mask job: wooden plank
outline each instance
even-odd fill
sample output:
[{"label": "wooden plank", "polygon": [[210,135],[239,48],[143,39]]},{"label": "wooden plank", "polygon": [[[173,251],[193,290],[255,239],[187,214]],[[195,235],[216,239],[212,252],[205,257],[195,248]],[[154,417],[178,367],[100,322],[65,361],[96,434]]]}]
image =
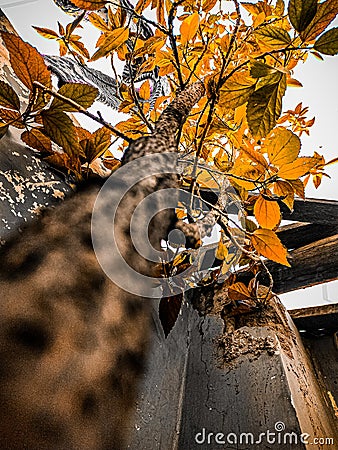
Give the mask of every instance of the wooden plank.
[{"label": "wooden plank", "polygon": [[316,241],[338,234],[338,224],[324,226],[321,224],[309,224],[297,222],[297,223],[290,224],[279,228],[277,231],[277,235],[285,246],[290,250],[299,248],[310,244]]},{"label": "wooden plank", "polygon": [[330,200],[308,198],[304,200],[299,199],[295,199],[293,212],[290,212],[288,208],[282,203],[280,204],[284,220],[288,220],[329,225],[338,224],[338,201]]},{"label": "wooden plank", "polygon": [[274,263],[268,262],[267,265],[275,282],[274,287],[275,292],[279,294],[302,288],[308,287],[337,279],[338,277],[338,234],[322,240],[309,245],[302,247],[291,252],[291,268]]},{"label": "wooden plank", "polygon": [[[291,267],[287,267],[267,260],[266,264],[274,280],[274,285],[273,289],[276,294],[280,294],[303,288],[309,287],[338,279],[338,235],[334,235],[295,250],[290,253],[290,261]],[[247,283],[252,277],[252,273],[245,272],[238,275],[238,280]],[[269,284],[268,276],[262,276],[261,280],[265,284]]]},{"label": "wooden plank", "polygon": [[[330,225],[338,225],[338,201],[330,200],[308,198],[304,200],[296,198],[294,204],[294,209],[292,213],[281,201],[280,204],[284,220],[296,221],[300,222]],[[217,194],[215,191],[207,190],[200,190],[201,198],[211,204],[215,204],[217,201]],[[230,208],[228,212],[236,212],[235,209]]]},{"label": "wooden plank", "polygon": [[290,311],[290,314],[298,329],[302,331],[302,336],[317,336],[315,337],[330,335],[338,330],[338,303],[336,304],[331,304],[305,308]]}]

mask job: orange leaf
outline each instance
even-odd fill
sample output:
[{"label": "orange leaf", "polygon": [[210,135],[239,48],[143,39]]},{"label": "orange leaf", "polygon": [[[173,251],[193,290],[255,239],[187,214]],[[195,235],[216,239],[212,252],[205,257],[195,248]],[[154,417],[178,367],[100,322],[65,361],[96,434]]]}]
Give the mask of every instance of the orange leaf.
[{"label": "orange leaf", "polygon": [[7,124],[15,126],[17,128],[25,128],[25,125],[23,124],[20,112],[12,110],[0,108],[0,116],[1,120],[7,123]]},{"label": "orange leaf", "polygon": [[294,201],[294,189],[290,182],[280,180],[274,183],[273,186],[274,193],[279,197],[281,198],[281,199],[288,207],[291,211],[293,209]]},{"label": "orange leaf", "polygon": [[202,6],[202,10],[205,12],[208,12],[216,5],[217,1],[218,0],[203,0]]},{"label": "orange leaf", "polygon": [[24,41],[19,37],[13,34],[6,32],[2,32],[1,34],[5,44],[9,52],[11,64],[15,73],[25,86],[32,91],[33,89],[33,82],[37,81],[45,85],[46,87],[51,88],[51,76],[49,70],[48,70],[43,58],[34,47]]},{"label": "orange leaf", "polygon": [[305,175],[316,165],[317,161],[315,158],[309,157],[300,157],[291,163],[285,164],[281,166],[278,172],[278,177],[288,180],[295,180]]},{"label": "orange leaf", "polygon": [[279,225],[281,219],[280,208],[276,201],[272,201],[265,199],[261,194],[256,201],[254,207],[254,215],[257,220],[259,224],[262,228],[270,229],[274,229],[275,227]]},{"label": "orange leaf", "polygon": [[138,92],[140,97],[145,100],[148,100],[150,97],[151,93],[150,88],[150,84],[149,80],[146,80],[141,86],[139,92]]},{"label": "orange leaf", "polygon": [[297,87],[303,87],[302,83],[295,79],[290,77],[287,77],[287,84],[288,86]]},{"label": "orange leaf", "polygon": [[196,34],[199,26],[199,15],[197,12],[190,15],[184,19],[180,27],[181,38],[181,42],[183,45],[186,44],[195,37]]},{"label": "orange leaf", "polygon": [[76,6],[82,9],[91,10],[98,10],[106,6],[106,1],[98,0],[72,0],[72,3]]},{"label": "orange leaf", "polygon": [[281,242],[274,231],[269,230],[260,228],[254,231],[252,237],[251,235],[251,240],[254,247],[259,254],[271,260],[284,265],[291,267],[286,257],[287,253],[286,249]]},{"label": "orange leaf", "polygon": [[92,25],[93,25],[98,29],[102,31],[109,31],[109,29],[106,22],[104,21],[102,17],[97,14],[93,12],[94,13],[89,14],[88,19]]},{"label": "orange leaf", "polygon": [[[40,82],[48,88],[51,88],[51,75],[45,63],[43,58],[34,47],[24,41],[19,37],[11,33],[5,32],[1,32],[1,35],[4,42],[9,53],[10,58],[10,62],[15,73],[22,83],[31,91],[33,91],[33,82],[36,81]],[[49,101],[49,96],[44,95],[40,92],[35,102],[34,110],[42,107]]]},{"label": "orange leaf", "polygon": [[138,14],[140,14],[150,5],[151,1],[152,0],[139,0],[136,5],[135,8],[135,12]]}]

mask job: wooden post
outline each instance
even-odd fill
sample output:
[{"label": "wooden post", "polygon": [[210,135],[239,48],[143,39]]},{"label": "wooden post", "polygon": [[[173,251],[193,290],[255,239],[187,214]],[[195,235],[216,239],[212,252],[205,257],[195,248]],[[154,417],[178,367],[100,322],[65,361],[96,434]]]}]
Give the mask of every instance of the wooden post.
[{"label": "wooden post", "polygon": [[[154,317],[156,328],[153,337],[153,347],[134,422],[129,449],[178,449],[183,450],[229,448],[243,449],[254,448],[303,449],[308,448],[333,449],[330,439],[338,443],[337,426],[329,411],[297,330],[285,309],[277,300],[264,312],[238,316],[235,321],[223,321],[219,315],[213,314],[203,317],[186,303],[174,329],[166,341]],[[310,445],[315,439],[321,439],[315,447]],[[216,440],[227,442],[220,445]]]}]

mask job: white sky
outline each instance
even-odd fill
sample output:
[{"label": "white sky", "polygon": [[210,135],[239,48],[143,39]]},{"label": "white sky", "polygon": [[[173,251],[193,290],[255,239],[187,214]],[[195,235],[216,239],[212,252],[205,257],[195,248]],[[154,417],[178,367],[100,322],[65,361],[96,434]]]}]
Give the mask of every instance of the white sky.
[{"label": "white sky", "polygon": [[[294,76],[303,84],[303,88],[289,88],[283,103],[283,110],[292,109],[302,100],[304,106],[310,106],[309,119],[316,115],[316,121],[311,130],[310,138],[303,134],[302,139],[302,155],[312,155],[315,150],[324,155],[326,161],[338,156],[337,132],[338,128],[338,57],[324,57],[324,61],[320,61],[310,55],[307,62],[297,67]],[[31,25],[57,29],[57,20],[66,25],[72,19],[57,8],[52,0],[0,0],[0,6],[21,36],[25,40],[37,47],[40,52],[48,54],[58,54],[57,44],[53,41],[49,41],[38,35]],[[338,301],[338,281],[323,286],[319,286],[286,294],[281,297],[287,307],[292,308]],[[338,200],[338,165],[336,164],[326,170],[332,179],[324,179],[318,191],[310,184],[306,192],[307,197],[322,198]],[[100,109],[104,111],[104,117],[114,123],[111,110],[109,111],[110,119],[105,116],[109,112],[100,105]],[[92,42],[91,50],[96,39],[87,36],[86,43]],[[331,26],[338,25],[338,19]],[[107,66],[102,63],[102,68]]]}]

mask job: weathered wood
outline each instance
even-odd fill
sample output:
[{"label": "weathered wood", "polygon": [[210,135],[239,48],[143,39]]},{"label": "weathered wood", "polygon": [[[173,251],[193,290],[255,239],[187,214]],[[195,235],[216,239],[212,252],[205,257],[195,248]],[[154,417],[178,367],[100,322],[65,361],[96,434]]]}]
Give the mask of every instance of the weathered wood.
[{"label": "weathered wood", "polygon": [[[309,198],[304,200],[296,198],[294,202],[294,209],[292,213],[281,201],[280,204],[284,220],[294,221],[308,223],[313,223],[325,225],[338,225],[338,201],[330,200],[313,199]],[[216,204],[217,200],[217,193],[211,190],[200,190],[201,198],[212,204]],[[229,208],[229,212],[237,213],[237,210],[234,206],[234,209]]]},{"label": "weathered wood", "polygon": [[294,203],[294,209],[291,213],[284,203],[280,203],[284,221],[287,220],[320,224],[325,225],[329,225],[338,224],[338,201],[330,200],[308,198],[304,200],[296,199]]},{"label": "weathered wood", "polygon": [[280,227],[277,231],[277,234],[284,246],[290,250],[299,248],[328,237],[338,234],[338,225],[330,225],[324,226],[320,224],[311,224],[301,223],[298,222],[291,224]]},{"label": "weathered wood", "polygon": [[[276,294],[280,294],[316,285],[335,280],[338,278],[338,234],[318,241],[290,252],[290,260],[291,268],[269,261],[265,263],[270,272],[274,280],[273,290]],[[252,273],[246,272],[238,274],[238,280],[247,283],[252,277]],[[269,278],[262,272],[261,280],[264,284],[269,285]]]},{"label": "weathered wood", "polygon": [[317,336],[330,335],[338,330],[338,304],[330,304],[326,305],[323,305],[298,309],[290,311],[290,314],[298,329],[303,331],[303,336]]},{"label": "weathered wood", "polygon": [[[338,385],[337,381],[338,365],[338,347],[335,343],[335,338],[333,334],[321,336],[322,337],[307,335],[302,337],[304,344],[310,356],[316,376],[322,392],[326,401],[327,407],[336,423],[338,429]],[[338,321],[336,321],[336,331],[338,328]]]},{"label": "weathered wood", "polygon": [[[153,346],[147,376],[143,385],[133,428],[133,436],[128,448],[132,450],[144,449],[159,450],[165,449],[188,450],[225,448],[248,449],[306,449],[299,439],[297,444],[267,443],[264,437],[261,443],[239,442],[241,433],[248,433],[247,437],[258,439],[259,433],[276,433],[275,424],[283,422],[285,429],[280,435],[284,438],[284,433],[309,433],[311,442],[315,437],[336,437],[335,426],[316,380],[297,332],[282,308],[269,318],[255,314],[242,316],[242,324],[231,331],[224,332],[224,321],[217,315],[203,317],[185,303],[174,329],[166,340],[158,325],[153,337]],[[215,442],[216,433],[232,434],[232,444],[220,445]],[[331,447],[318,444],[317,449],[327,449]],[[210,444],[206,443],[209,435]],[[159,322],[156,316],[153,321]]]},{"label": "weathered wood", "polygon": [[338,278],[338,234],[330,237],[300,248],[291,252],[290,268],[270,262],[267,265],[271,273],[274,280],[274,286],[275,292],[279,294],[302,288],[308,287],[326,282],[332,281]]}]

